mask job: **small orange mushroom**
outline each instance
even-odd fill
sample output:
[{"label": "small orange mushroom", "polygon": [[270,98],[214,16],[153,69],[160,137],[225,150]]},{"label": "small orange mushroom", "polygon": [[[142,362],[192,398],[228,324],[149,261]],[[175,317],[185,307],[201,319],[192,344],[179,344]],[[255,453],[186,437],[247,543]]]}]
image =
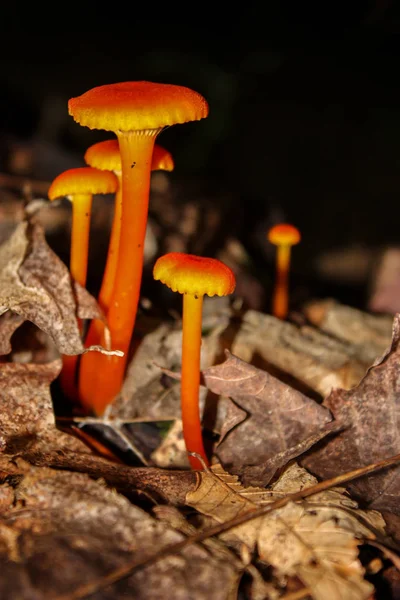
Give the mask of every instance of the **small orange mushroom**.
[{"label": "small orange mushroom", "polygon": [[121,157],[122,185],[122,218],[116,275],[108,315],[108,320],[112,347],[124,351],[124,358],[99,355],[96,385],[92,387],[90,397],[84,401],[88,404],[96,405],[96,412],[102,412],[120,390],[124,376],[129,347],[137,312],[143,267],[143,253],[147,219],[151,168],[154,143],[158,134],[167,126],[205,118],[208,114],[208,104],[200,94],[188,88],[175,85],[140,81],[118,83],[95,87],[78,97],[68,100],[69,112],[77,122],[92,129],[102,129],[115,132],[118,138]]},{"label": "small orange mushroom", "polygon": [[115,193],[118,187],[118,180],[114,174],[108,171],[103,171],[90,167],[81,167],[64,171],[54,179],[48,191],[48,196],[51,201],[61,197],[67,197],[72,203],[72,223],[71,238],[70,271],[73,278],[85,288],[87,275],[90,222],[93,195]]},{"label": "small orange mushroom", "polygon": [[[118,186],[118,181],[115,175],[108,171],[103,171],[89,167],[83,167],[68,170],[57,176],[53,181],[48,192],[49,199],[54,200],[61,197],[67,197],[72,203],[72,219],[70,261],[70,270],[72,278],[85,288],[87,275],[90,223],[92,203],[92,195],[97,194],[115,193]],[[77,356],[63,356],[63,367],[60,377],[62,387],[67,397],[73,400],[77,398],[77,391],[75,383]]]},{"label": "small orange mushroom", "polygon": [[290,224],[278,224],[270,229],[268,233],[268,240],[273,244],[277,246],[276,271],[276,281],[273,299],[273,315],[278,318],[285,319],[288,313],[288,276],[290,265],[291,251],[291,247],[299,243],[301,239],[300,233],[297,228]]},{"label": "small orange mushroom", "polygon": [[[155,264],[153,274],[155,279],[159,280],[173,290],[183,294],[182,341],[181,400],[181,407],[184,439],[188,451],[198,453],[207,465],[207,458],[205,453],[202,439],[199,409],[200,361],[202,312],[203,294],[223,296],[233,293],[235,287],[235,277],[231,269],[219,260],[181,253],[169,253],[159,258]],[[197,469],[202,469],[202,463],[195,457],[189,457],[192,468]]]},{"label": "small orange mushroom", "polygon": [[[111,296],[114,285],[117,264],[122,214],[122,184],[121,157],[117,138],[97,143],[89,147],[86,152],[84,158],[87,164],[98,169],[103,170],[113,171],[118,179],[118,188],[115,199],[114,215],[108,251],[104,273],[98,299],[100,305],[106,313],[110,304]],[[151,170],[159,170],[172,171],[174,168],[174,162],[171,153],[160,145],[155,144],[153,152]]]}]

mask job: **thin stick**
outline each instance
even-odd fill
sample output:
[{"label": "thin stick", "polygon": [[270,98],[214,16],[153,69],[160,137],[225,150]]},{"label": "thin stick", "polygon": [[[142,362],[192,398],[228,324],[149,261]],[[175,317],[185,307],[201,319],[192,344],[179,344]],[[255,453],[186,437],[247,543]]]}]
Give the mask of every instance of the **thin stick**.
[{"label": "thin stick", "polygon": [[281,498],[271,504],[238,516],[226,522],[209,528],[172,545],[168,545],[155,554],[137,559],[118,568],[102,578],[78,587],[75,591],[70,594],[59,596],[54,600],[81,600],[90,596],[104,588],[131,575],[136,569],[153,564],[169,555],[177,553],[195,543],[202,542],[207,539],[225,532],[230,529],[265,515],[292,502],[303,499],[331,488],[348,482],[360,477],[393,465],[400,462],[400,454],[391,457],[335,477]]}]

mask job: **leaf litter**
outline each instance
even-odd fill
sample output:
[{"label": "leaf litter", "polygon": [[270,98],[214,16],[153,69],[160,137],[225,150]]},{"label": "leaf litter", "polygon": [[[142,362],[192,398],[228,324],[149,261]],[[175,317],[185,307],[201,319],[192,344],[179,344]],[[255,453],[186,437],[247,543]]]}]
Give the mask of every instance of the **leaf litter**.
[{"label": "leaf litter", "polygon": [[[80,354],[89,350],[84,348],[80,335],[78,319],[104,319],[102,312],[94,298],[81,286],[72,280],[67,268],[46,243],[43,227],[34,218],[34,214],[27,213],[25,220],[20,223],[12,234],[0,247],[0,336],[2,340],[1,347],[4,353],[8,353],[10,349],[10,337],[23,320],[30,321],[45,332],[54,342],[60,353],[74,355]],[[93,349],[108,353],[109,351],[97,347]]]},{"label": "leaf litter", "polygon": [[[348,468],[358,468],[382,458],[398,453],[400,449],[400,423],[399,419],[400,399],[400,315],[396,315],[393,325],[393,337],[391,345],[387,352],[374,363],[358,386],[350,390],[336,389],[325,399],[324,404],[332,413],[337,421],[343,423],[344,430],[305,458],[304,463],[311,471],[323,478],[332,477]],[[395,467],[384,472],[351,484],[350,489],[370,507],[400,515],[399,497],[400,493],[400,469]]]},{"label": "leaf litter", "polygon": [[[354,333],[347,335],[321,319],[321,328],[283,323],[253,310],[242,313],[236,337],[229,338],[229,308],[225,307],[204,335],[202,405],[204,423],[215,435],[213,468],[197,474],[186,469],[179,413],[180,324],[161,325],[145,336],[131,364],[124,389],[105,420],[124,428],[124,435],[130,436],[129,426],[166,419],[173,425],[144,468],[132,468],[116,460],[101,458],[83,442],[57,429],[49,387],[61,369],[61,361],[14,362],[19,354],[12,354],[15,331],[28,320],[44,332],[62,355],[83,352],[77,318],[103,318],[92,296],[71,281],[67,268],[46,244],[42,228],[30,213],[0,248],[0,349],[6,357],[0,364],[0,597],[5,598],[123,598],[216,598],[281,598],[293,590],[316,599],[368,599],[375,592],[366,563],[359,554],[359,546],[370,544],[381,551],[383,559],[397,565],[396,548],[379,510],[394,516],[398,513],[398,471],[399,435],[396,421],[399,321],[396,316],[391,348],[367,370],[369,357],[376,357],[385,339],[387,325],[354,314],[368,341],[377,329],[376,345],[367,352]],[[304,467],[323,479],[364,467],[341,478],[320,483]],[[249,363],[257,356],[262,358],[264,369]],[[227,345],[226,361],[213,366]],[[214,423],[208,421],[210,397],[213,403]],[[317,401],[318,393],[327,396],[322,404]],[[173,370],[176,383],[167,376]]]}]

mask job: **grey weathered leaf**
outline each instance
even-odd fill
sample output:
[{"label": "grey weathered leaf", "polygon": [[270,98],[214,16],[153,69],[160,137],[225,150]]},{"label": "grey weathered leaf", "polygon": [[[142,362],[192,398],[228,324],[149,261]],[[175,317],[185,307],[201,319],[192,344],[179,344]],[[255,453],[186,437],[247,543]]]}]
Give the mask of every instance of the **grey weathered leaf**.
[{"label": "grey weathered leaf", "polygon": [[328,335],[317,329],[307,326],[299,327],[293,324],[263,313],[248,309],[242,317],[239,328],[235,333],[231,348],[233,354],[250,363],[256,358],[261,359],[274,369],[279,371],[285,376],[325,396],[335,387],[349,388],[357,384],[361,379],[370,363],[366,365],[359,358],[357,354],[358,349],[351,344]]},{"label": "grey weathered leaf", "polygon": [[87,447],[76,439],[63,433],[56,429],[52,402],[50,394],[50,384],[60,372],[61,366],[61,360],[56,360],[51,363],[43,364],[29,364],[7,363],[0,364],[0,450],[10,456],[27,453],[41,447],[44,451],[50,448],[55,452],[64,447],[78,451],[89,453]]},{"label": "grey weathered leaf", "polygon": [[[10,311],[21,318],[32,322],[48,334],[62,354],[80,354],[85,350],[81,340],[77,317],[102,319],[103,315],[94,298],[84,289],[71,279],[68,269],[46,243],[43,229],[40,225],[24,221],[18,225],[11,237],[0,247],[0,316]],[[9,317],[2,330],[6,338],[2,340],[2,350],[9,351],[9,339],[14,330],[10,323],[16,326],[18,318]]]}]

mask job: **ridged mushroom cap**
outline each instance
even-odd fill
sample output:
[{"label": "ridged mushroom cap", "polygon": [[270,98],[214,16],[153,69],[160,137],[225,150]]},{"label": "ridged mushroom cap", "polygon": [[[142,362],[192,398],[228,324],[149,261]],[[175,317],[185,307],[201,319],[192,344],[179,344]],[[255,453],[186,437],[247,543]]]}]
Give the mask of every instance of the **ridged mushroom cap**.
[{"label": "ridged mushroom cap", "polygon": [[125,131],[153,129],[157,129],[167,126],[201,119],[208,116],[208,105],[206,100],[198,93],[186,87],[169,84],[154,83],[146,81],[136,81],[104,85],[93,88],[80,96],[70,99],[68,103],[69,114],[73,117],[76,122],[91,129],[102,129],[112,131]]},{"label": "ridged mushroom cap", "polygon": [[118,180],[114,173],[110,171],[104,171],[90,167],[80,167],[65,171],[56,177],[53,181],[48,192],[48,196],[51,201],[61,197],[77,194],[102,194],[115,193],[118,187]]},{"label": "ridged mushroom cap", "polygon": [[301,239],[301,236],[299,230],[291,224],[278,224],[270,229],[268,233],[268,239],[272,244],[279,245],[295,245],[299,243]]},{"label": "ridged mushroom cap", "polygon": [[[121,171],[121,160],[118,139],[114,139],[104,141],[94,144],[88,148],[84,156],[85,162],[91,166],[102,170]],[[155,144],[153,152],[152,163],[151,170],[158,170],[172,171],[174,168],[174,162],[171,153],[161,146]]]},{"label": "ridged mushroom cap", "polygon": [[217,259],[201,257],[183,253],[170,253],[161,257],[156,261],[153,272],[154,279],[159,280],[173,290],[183,294],[189,294],[199,296],[206,294],[210,296],[216,295],[221,296],[229,295],[234,291],[236,282],[235,277],[231,269],[223,263]]}]

